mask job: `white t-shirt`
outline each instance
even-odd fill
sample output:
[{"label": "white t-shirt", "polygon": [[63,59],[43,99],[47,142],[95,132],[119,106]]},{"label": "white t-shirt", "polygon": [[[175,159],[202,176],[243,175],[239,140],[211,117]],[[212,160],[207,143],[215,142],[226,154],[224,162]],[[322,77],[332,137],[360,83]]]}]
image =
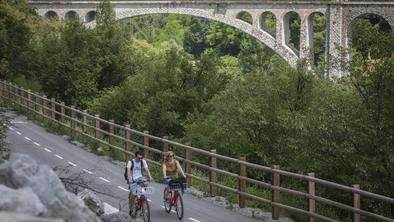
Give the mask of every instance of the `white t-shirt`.
[{"label": "white t-shirt", "polygon": [[[142,177],[141,161],[137,163],[133,158],[130,162],[130,159],[127,164],[127,168],[131,168],[132,164],[131,161],[135,162],[134,163],[133,169],[131,173],[132,175],[132,179],[135,180],[141,177]],[[143,158],[142,163],[143,169],[146,169],[148,167],[146,162]]]}]

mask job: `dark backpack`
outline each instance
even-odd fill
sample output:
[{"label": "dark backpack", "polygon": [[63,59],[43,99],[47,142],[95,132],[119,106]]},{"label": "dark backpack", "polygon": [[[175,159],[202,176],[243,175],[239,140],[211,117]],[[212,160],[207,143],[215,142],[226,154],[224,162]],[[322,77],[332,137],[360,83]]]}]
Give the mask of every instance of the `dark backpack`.
[{"label": "dark backpack", "polygon": [[[128,181],[127,172],[127,163],[126,161],[126,165],[124,173],[124,177],[127,182],[130,182]],[[130,169],[132,175],[132,171],[134,166],[134,162],[133,160],[129,160],[131,161],[131,167]],[[143,176],[143,162],[141,159],[141,173]]]}]

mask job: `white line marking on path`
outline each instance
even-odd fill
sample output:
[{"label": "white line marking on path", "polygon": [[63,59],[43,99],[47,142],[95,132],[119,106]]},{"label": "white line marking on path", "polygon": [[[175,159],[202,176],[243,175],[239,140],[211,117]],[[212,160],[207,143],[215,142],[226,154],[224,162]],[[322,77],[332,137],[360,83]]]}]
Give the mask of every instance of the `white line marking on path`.
[{"label": "white line marking on path", "polygon": [[110,214],[115,213],[120,211],[116,208],[105,202],[103,202],[104,214]]},{"label": "white line marking on path", "polygon": [[64,158],[58,155],[54,155],[58,158],[61,159],[62,159]]},{"label": "white line marking on path", "polygon": [[124,188],[120,186],[117,187],[123,190],[128,192],[129,190]]},{"label": "white line marking on path", "polygon": [[83,171],[89,174],[94,174],[92,172],[85,169],[83,169]]},{"label": "white line marking on path", "polygon": [[[176,213],[176,211],[175,210],[171,210],[172,213]],[[166,207],[162,206],[160,206],[164,209]]]},{"label": "white line marking on path", "polygon": [[35,142],[33,143],[37,146],[41,146],[39,143]]},{"label": "white line marking on path", "polygon": [[15,132],[19,135],[21,135],[23,134],[18,131]]},{"label": "white line marking on path", "polygon": [[9,127],[8,128],[13,131],[14,129],[15,128]]},{"label": "white line marking on path", "polygon": [[31,139],[25,136],[24,138],[29,141],[31,141]]},{"label": "white line marking on path", "polygon": [[98,178],[104,181],[109,183],[110,181],[102,177],[100,177]]},{"label": "white line marking on path", "polygon": [[23,124],[28,122],[22,121],[13,121],[15,120],[11,121],[11,123],[16,124]]},{"label": "white line marking on path", "polygon": [[67,163],[73,166],[76,167],[77,165],[71,162],[69,162]]},{"label": "white line marking on path", "polygon": [[188,219],[195,222],[200,222],[200,221],[193,218],[191,218],[189,217]]},{"label": "white line marking on path", "polygon": [[53,152],[47,148],[44,148],[44,150],[50,153],[51,152]]}]

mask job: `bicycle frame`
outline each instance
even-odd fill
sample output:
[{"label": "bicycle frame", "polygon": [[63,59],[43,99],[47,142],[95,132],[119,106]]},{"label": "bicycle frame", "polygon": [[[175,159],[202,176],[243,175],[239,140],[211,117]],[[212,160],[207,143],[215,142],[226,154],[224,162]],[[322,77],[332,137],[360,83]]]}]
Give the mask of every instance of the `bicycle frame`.
[{"label": "bicycle frame", "polygon": [[170,184],[172,185],[166,187],[164,191],[164,208],[167,213],[171,212],[171,208],[174,207],[178,218],[180,220],[182,220],[184,211],[183,201],[182,194],[178,191],[181,190],[183,194],[183,188],[182,190],[183,185],[181,184]]},{"label": "bicycle frame", "polygon": [[137,186],[136,198],[134,206],[134,211],[132,216],[134,219],[137,215],[138,214],[143,217],[143,221],[146,222],[150,222],[150,210],[148,201],[145,200],[147,200],[145,194],[147,194],[151,192],[152,191],[151,188],[142,186],[143,182],[142,183],[138,183]]}]

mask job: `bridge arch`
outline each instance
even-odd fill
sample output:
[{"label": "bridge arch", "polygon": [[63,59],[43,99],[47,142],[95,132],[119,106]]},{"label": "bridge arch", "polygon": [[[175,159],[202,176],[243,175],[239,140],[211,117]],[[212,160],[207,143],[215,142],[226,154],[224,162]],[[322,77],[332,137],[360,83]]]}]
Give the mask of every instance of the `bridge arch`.
[{"label": "bridge arch", "polygon": [[96,18],[96,11],[92,10],[92,11],[87,12],[84,19],[84,22],[87,23],[94,21]]},{"label": "bridge arch", "polygon": [[71,10],[67,12],[66,12],[65,16],[65,20],[69,21],[78,19],[79,16],[78,13],[72,10]]},{"label": "bridge arch", "polygon": [[[270,35],[274,38],[276,38],[276,29],[277,19],[275,15],[275,14],[270,11],[264,11],[259,17],[259,28],[261,29]],[[272,21],[271,22],[271,23],[268,22]]]},{"label": "bridge arch", "polygon": [[249,25],[253,25],[253,18],[251,14],[249,12],[245,11],[242,11],[238,13],[236,17],[238,19],[245,22],[251,24]]},{"label": "bridge arch", "polygon": [[374,16],[378,17],[383,20],[384,23],[387,23],[384,25],[392,31],[394,27],[393,25],[391,25],[389,21],[384,17],[378,14],[372,13],[364,13],[359,15],[353,19],[352,20],[350,24],[351,25],[355,24],[353,23],[355,22],[359,19],[364,18],[371,15]]},{"label": "bridge arch", "polygon": [[376,15],[383,18],[392,28],[393,30],[394,24],[394,17],[393,13],[386,11],[388,10],[384,10],[374,9],[376,10],[371,10],[365,11],[367,10],[352,11],[352,12],[349,18],[349,23],[350,25],[357,19],[365,15],[371,14]]},{"label": "bridge arch", "polygon": [[[358,45],[360,50],[359,51],[364,58],[375,59],[377,58],[375,53],[369,49],[369,45],[365,45],[364,46],[365,42],[363,44],[363,38],[360,38],[360,33],[357,34],[353,33],[354,28],[355,24],[357,27],[357,22],[364,20],[367,20],[370,24],[374,25],[379,24],[379,32],[382,32],[387,34],[391,36],[391,41],[394,41],[394,32],[393,28],[394,28],[392,25],[390,25],[389,21],[382,16],[378,14],[374,13],[365,13],[359,15],[352,20],[349,25],[349,29],[347,30],[348,36],[348,42],[349,48],[352,47],[352,48],[357,46],[356,45]],[[349,54],[349,59],[352,59],[352,52],[354,51],[350,51]],[[392,55],[394,53],[391,53],[391,57]],[[354,46],[353,44],[354,42],[355,44]]]},{"label": "bridge arch", "polygon": [[[289,11],[284,13],[282,22],[283,26],[282,37],[284,40],[284,42],[288,48],[290,48],[295,54],[299,55],[300,47],[300,43],[301,45],[300,39],[296,39],[295,36],[297,33],[300,38],[301,36],[301,18],[300,14],[294,11]],[[291,27],[292,23],[296,20],[299,26],[299,27]]]},{"label": "bridge arch", "polygon": [[[355,21],[359,18],[365,15],[370,14],[376,15],[381,17],[385,20],[387,21],[390,26],[392,31],[394,30],[394,15],[393,11],[394,5],[387,6],[381,5],[383,6],[367,7],[356,7],[352,9],[352,10],[348,12],[348,16],[344,21],[344,25],[345,35],[344,37],[345,41],[345,45],[344,43],[345,48],[350,48],[352,44],[352,26]],[[349,58],[351,58],[351,54],[350,53]]]},{"label": "bridge arch", "polygon": [[[164,11],[158,7],[157,9],[141,10],[116,10],[116,20],[121,20],[127,18],[138,16],[153,14],[181,14],[188,15],[205,18],[223,23],[234,27],[252,36],[270,48],[280,56],[292,66],[295,67],[299,58],[299,56],[291,50],[278,43],[274,37],[262,29],[255,25],[252,25],[242,20],[237,19],[237,15],[244,10],[240,10],[228,16],[224,16],[224,14],[216,13],[211,13],[207,11],[195,9],[184,9],[170,8]],[[95,25],[91,23],[90,26]]]},{"label": "bridge arch", "polygon": [[[308,42],[307,45],[308,45],[310,49],[311,65],[316,67],[318,64],[320,57],[325,54],[326,48],[326,42],[327,28],[327,24],[326,15],[320,11],[316,11],[309,14],[306,19],[307,27],[306,41]],[[326,33],[322,33],[324,34],[320,36],[316,36],[314,35],[318,32],[322,32],[324,29]],[[321,38],[324,40],[317,42],[322,44],[324,45],[316,45],[316,41],[314,40]],[[323,49],[323,51],[318,51],[318,49]],[[317,24],[315,24],[315,21],[317,21]],[[323,30],[319,28],[323,27]],[[321,26],[319,27],[319,22]]]},{"label": "bridge arch", "polygon": [[55,11],[49,10],[51,11],[47,11],[44,15],[45,18],[50,19],[58,19],[58,15]]}]

